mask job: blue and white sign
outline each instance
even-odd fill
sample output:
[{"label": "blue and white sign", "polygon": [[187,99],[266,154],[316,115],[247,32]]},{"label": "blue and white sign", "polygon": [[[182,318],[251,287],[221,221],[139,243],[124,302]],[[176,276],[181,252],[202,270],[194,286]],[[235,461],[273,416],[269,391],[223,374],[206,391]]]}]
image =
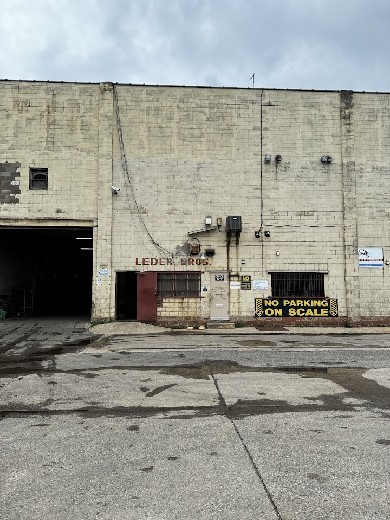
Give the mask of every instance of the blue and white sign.
[{"label": "blue and white sign", "polygon": [[383,248],[375,247],[368,247],[366,248],[358,248],[359,263],[359,267],[378,268],[384,268],[384,261]]}]

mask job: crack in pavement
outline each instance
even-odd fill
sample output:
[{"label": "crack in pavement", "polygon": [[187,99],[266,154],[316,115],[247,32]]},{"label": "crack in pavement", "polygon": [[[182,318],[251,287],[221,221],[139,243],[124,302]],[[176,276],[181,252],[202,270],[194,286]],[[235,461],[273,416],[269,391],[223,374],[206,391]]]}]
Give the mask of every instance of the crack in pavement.
[{"label": "crack in pavement", "polygon": [[[242,446],[245,451],[256,474],[258,479],[260,482],[276,515],[279,520],[283,520],[273,496],[268,487],[263,477],[259,468],[255,462],[252,455],[241,434],[233,418],[229,417],[229,413],[224,413],[225,417],[229,420],[233,427],[239,439]],[[221,408],[227,411],[229,410],[222,393],[219,387],[218,382],[214,374],[210,368],[210,374],[212,378],[219,397],[220,405]]]}]

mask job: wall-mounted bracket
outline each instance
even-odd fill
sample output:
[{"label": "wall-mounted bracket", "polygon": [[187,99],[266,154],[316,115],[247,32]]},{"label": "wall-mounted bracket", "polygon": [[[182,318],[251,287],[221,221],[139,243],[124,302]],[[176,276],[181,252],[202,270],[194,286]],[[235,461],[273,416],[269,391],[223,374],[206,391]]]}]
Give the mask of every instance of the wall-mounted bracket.
[{"label": "wall-mounted bracket", "polygon": [[205,228],[200,229],[196,230],[190,231],[189,230],[188,235],[192,235],[201,233],[208,232],[211,230],[213,230],[217,229],[218,226],[216,225],[212,225]]}]

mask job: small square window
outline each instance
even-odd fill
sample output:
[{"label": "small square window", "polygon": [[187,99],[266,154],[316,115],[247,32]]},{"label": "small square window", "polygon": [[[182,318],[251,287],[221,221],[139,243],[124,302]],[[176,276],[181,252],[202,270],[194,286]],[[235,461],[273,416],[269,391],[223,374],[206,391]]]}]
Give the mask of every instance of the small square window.
[{"label": "small square window", "polygon": [[30,190],[48,190],[48,168],[30,168],[29,186]]}]

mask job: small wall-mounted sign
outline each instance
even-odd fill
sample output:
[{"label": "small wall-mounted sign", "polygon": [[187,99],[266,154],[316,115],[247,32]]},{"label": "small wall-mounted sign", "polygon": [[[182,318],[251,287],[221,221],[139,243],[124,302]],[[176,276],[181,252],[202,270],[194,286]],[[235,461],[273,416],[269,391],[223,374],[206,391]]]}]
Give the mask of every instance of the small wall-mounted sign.
[{"label": "small wall-mounted sign", "polygon": [[233,290],[239,290],[241,287],[241,285],[239,281],[230,281],[230,289]]},{"label": "small wall-mounted sign", "polygon": [[359,248],[358,251],[359,263],[359,267],[378,268],[384,268],[384,260],[383,249],[379,247],[368,247],[366,248]]},{"label": "small wall-mounted sign", "polygon": [[251,290],[251,276],[247,275],[243,275],[242,277],[241,275],[241,289],[244,290]]},{"label": "small wall-mounted sign", "polygon": [[268,280],[253,280],[252,285],[253,290],[268,290],[269,286]]}]

